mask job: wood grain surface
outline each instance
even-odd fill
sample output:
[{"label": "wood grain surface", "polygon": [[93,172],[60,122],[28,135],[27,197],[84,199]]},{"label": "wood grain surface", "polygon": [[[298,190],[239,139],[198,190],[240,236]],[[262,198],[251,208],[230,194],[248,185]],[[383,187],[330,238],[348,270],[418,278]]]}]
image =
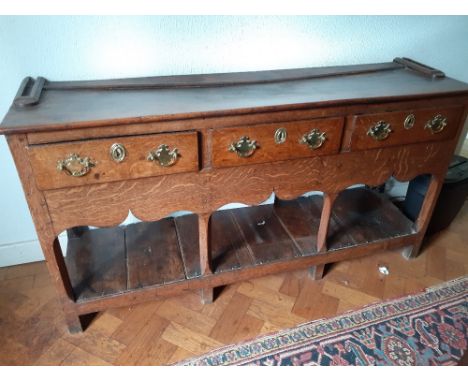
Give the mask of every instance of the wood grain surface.
[{"label": "wood grain surface", "polygon": [[[129,291],[178,283],[181,288],[190,289],[196,281],[212,274],[212,282],[217,283],[216,275],[234,274],[229,280],[235,280],[236,273],[249,268],[253,270],[260,265],[281,263],[286,270],[291,259],[312,256],[325,251],[328,239],[334,251],[415,234],[413,224],[388,200],[365,187],[346,190],[340,194],[333,208],[329,208],[330,235],[318,243],[317,238],[320,234],[321,210],[322,198],[318,196],[303,197],[291,202],[280,201],[276,204],[219,211],[213,215],[208,246],[208,258],[211,268],[209,273],[200,268],[200,258],[199,235],[194,215],[186,215],[175,218],[166,218],[157,222],[132,224],[127,226],[84,231],[81,235],[71,239],[67,251],[66,264],[71,277],[74,294],[78,302],[84,304],[89,300],[120,294]],[[304,223],[309,222],[313,224],[291,225],[290,219],[297,216]],[[320,274],[314,270],[313,276],[317,278]]]},{"label": "wood grain surface", "polygon": [[[450,159],[447,153],[453,150],[453,141],[446,142],[410,145],[362,152],[343,153],[338,155],[229,168],[206,172],[181,174],[136,180],[45,191],[45,196],[56,234],[68,228],[81,225],[104,226],[112,226],[121,223],[127,216],[129,211],[142,221],[155,221],[179,210],[200,213],[211,213],[220,207],[231,202],[239,202],[250,205],[258,204],[269,197],[273,191],[281,199],[292,199],[312,190],[336,193],[354,184],[378,185],[384,183],[391,175],[402,181],[410,180],[418,175],[426,173],[443,173]],[[158,203],[148,203],[148,201],[156,198]]]},{"label": "wood grain surface", "polygon": [[[386,102],[397,98],[410,100],[420,97],[433,97],[439,95],[467,95],[468,85],[447,77],[435,79],[407,69],[402,65],[396,70],[380,70],[378,64],[366,73],[354,75],[340,75],[339,69],[336,74],[321,78],[216,87],[202,87],[143,90],[134,89],[112,90],[92,88],[87,90],[47,90],[40,103],[25,110],[12,107],[2,122],[0,133],[63,130],[78,127],[110,126],[110,125],[210,117],[220,115],[248,114],[254,111],[261,112],[335,106],[346,104]],[[261,77],[263,72],[255,72],[257,76]],[[177,81],[177,76],[167,79]],[[204,76],[200,75],[198,80],[203,81]],[[236,76],[241,78],[243,74]]]},{"label": "wood grain surface", "polygon": [[125,239],[124,230],[120,227],[111,228],[107,228],[99,230],[87,230],[81,235],[69,240],[65,262],[67,267],[67,271],[70,276],[75,298],[78,299],[84,299],[96,296],[102,296],[108,294],[117,293],[127,288],[127,272]]},{"label": "wood grain surface", "polygon": [[[463,111],[463,107],[442,108],[438,108],[422,110],[409,110],[398,112],[383,113],[368,115],[355,116],[350,123],[350,128],[353,132],[350,138],[350,142],[344,142],[345,147],[349,145],[351,150],[364,150],[374,148],[408,144],[420,142],[443,140],[454,138],[458,130],[460,117]],[[367,134],[370,128],[378,123],[380,120],[390,124],[391,132],[387,138],[383,140],[376,140]],[[441,115],[447,118],[447,125],[440,133],[432,133],[429,129],[425,129],[426,123],[437,115]],[[411,114],[415,115],[415,122],[413,127],[409,129],[404,128],[404,122],[406,117]]]},{"label": "wood grain surface", "polygon": [[[341,138],[344,121],[343,118],[330,118],[328,119],[319,119],[303,121],[288,122],[276,124],[253,125],[246,127],[217,129],[213,131],[212,147],[213,157],[213,166],[217,168],[272,162],[291,159],[311,157],[322,155],[329,155],[338,153],[341,145]],[[245,136],[256,143],[257,147],[252,156],[246,157],[241,157],[237,153],[228,150],[231,144],[234,144]],[[317,129],[320,133],[324,133],[326,138],[322,146],[316,149],[310,149],[307,144],[300,143],[302,137],[312,131],[313,129]],[[279,144],[275,142],[275,132],[280,128],[285,129],[287,136],[286,141]]]},{"label": "wood grain surface", "polygon": [[[206,304],[213,302],[215,287],[272,274],[309,268],[311,282],[321,278],[326,264],[365,256],[377,251],[399,249],[408,259],[418,254],[449,163],[467,115],[468,85],[443,76],[440,72],[403,59],[395,63],[360,67],[261,73],[153,79],[75,83],[45,82],[36,106],[11,108],[1,125],[0,133],[6,134],[16,164],[50,272],[56,286],[69,331],[80,332],[89,313],[140,303],[152,304],[155,298],[194,290]],[[381,198],[346,188],[360,183],[378,187],[391,177],[405,182],[421,174],[432,174],[432,180],[417,221],[409,222],[392,204]],[[73,153],[96,160],[96,166],[84,177],[71,177],[57,171],[57,161]],[[179,149],[180,157],[174,166],[163,168],[146,160],[148,152],[163,143]],[[260,146],[250,158],[241,158],[227,150],[229,144],[247,135]],[[301,136],[316,127],[328,135],[324,145],[316,151],[298,143]],[[371,124],[388,119],[393,131],[387,140],[376,142],[366,134]],[[439,134],[431,134],[423,125],[437,113],[448,117],[448,126]],[[121,164],[111,161],[108,150],[113,142],[125,145],[129,155]],[[275,193],[275,204],[225,211],[216,211],[232,201],[255,206]],[[69,229],[70,243],[65,261],[56,236]],[[278,146],[272,138],[277,127],[287,127],[288,139]],[[180,333],[192,341],[184,328],[172,326],[163,339],[168,342]],[[416,114],[416,124],[407,131],[401,126],[408,112]],[[117,227],[131,214],[143,222],[126,227]],[[254,303],[251,308],[253,317],[260,317],[266,307]],[[164,319],[175,318],[172,307],[167,305],[162,310]],[[175,211],[192,211],[195,215],[166,218]],[[299,198],[310,191],[323,191],[324,197]],[[179,320],[193,321],[194,315],[185,309]],[[209,322],[199,321],[199,331],[208,334]],[[148,331],[159,331],[163,324],[160,319]],[[214,338],[222,339],[222,331],[214,330]],[[109,351],[104,358],[111,364],[114,360]],[[81,229],[91,225],[100,229]],[[248,305],[239,297],[240,306]],[[121,333],[124,342],[129,334]]]},{"label": "wood grain surface", "polygon": [[[0,365],[168,365],[189,357],[203,354],[218,347],[245,341],[259,335],[271,333],[313,320],[330,317],[377,302],[419,292],[424,288],[465,275],[468,271],[467,245],[468,203],[464,207],[450,227],[429,239],[418,258],[407,261],[394,252],[383,252],[353,260],[344,260],[326,267],[324,279],[317,281],[311,280],[307,270],[282,273],[235,283],[224,288],[212,305],[202,305],[198,291],[185,292],[173,297],[159,298],[137,305],[108,309],[97,316],[83,334],[69,335],[63,313],[45,262],[40,262],[0,268],[0,310],[4,313],[0,322]],[[391,272],[385,276],[378,272],[379,265],[385,265]]]},{"label": "wood grain surface", "polygon": [[[96,183],[104,183],[128,179],[133,179],[177,173],[195,171],[199,169],[197,135],[196,131],[172,134],[155,134],[131,137],[121,137],[114,139],[99,139],[68,143],[60,143],[49,145],[30,146],[28,150],[37,185],[41,189],[50,189],[72,187]],[[89,157],[95,164],[86,175],[78,177],[70,176],[64,171],[57,171],[57,161],[67,159],[73,153],[78,154],[81,158]],[[168,167],[163,167],[156,161],[150,161],[146,158],[150,152],[156,150],[163,144],[167,145],[170,150],[177,148],[179,154],[175,164]],[[114,143],[119,143],[124,146],[127,154],[122,162],[115,162],[110,155],[110,149]]]},{"label": "wood grain surface", "polygon": [[[371,114],[394,112],[405,110],[418,110],[430,108],[449,108],[455,105],[465,105],[468,101],[468,95],[446,96],[448,95],[428,98],[417,98],[409,100],[401,100],[395,99],[382,103],[370,103],[363,100],[365,107],[361,104],[346,104],[334,107],[317,107],[311,106],[307,108],[299,109],[264,111],[252,110],[248,114],[232,115],[226,114],[202,118],[196,118],[151,122],[137,122],[122,124],[114,124],[108,123],[104,126],[92,127],[74,127],[64,130],[58,129],[31,132],[27,134],[29,144],[36,144],[73,141],[87,139],[113,137],[130,136],[142,134],[150,134],[166,132],[178,132],[192,130],[203,132],[208,130],[229,127],[245,127],[251,125],[274,123],[282,123],[322,118],[333,118],[366,113]],[[348,130],[352,134],[352,129]]]},{"label": "wood grain surface", "polygon": [[20,178],[25,195],[38,236],[39,240],[47,265],[50,274],[52,278],[60,301],[62,306],[66,322],[70,332],[76,332],[82,330],[80,319],[76,312],[73,302],[75,296],[71,282],[57,236],[53,233],[53,227],[44,197],[44,196],[37,188],[32,169],[27,153],[27,139],[25,135],[21,134],[16,134],[6,138],[13,156]]}]

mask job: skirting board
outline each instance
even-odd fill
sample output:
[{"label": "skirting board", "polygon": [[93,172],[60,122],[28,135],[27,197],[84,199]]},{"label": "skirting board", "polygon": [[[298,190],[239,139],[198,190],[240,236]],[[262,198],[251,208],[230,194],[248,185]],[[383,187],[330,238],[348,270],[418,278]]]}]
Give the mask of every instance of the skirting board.
[{"label": "skirting board", "polygon": [[[4,267],[45,260],[38,240],[32,240],[21,242],[11,243],[0,246],[0,267]],[[66,235],[58,236],[62,248],[65,252],[67,241]]]}]

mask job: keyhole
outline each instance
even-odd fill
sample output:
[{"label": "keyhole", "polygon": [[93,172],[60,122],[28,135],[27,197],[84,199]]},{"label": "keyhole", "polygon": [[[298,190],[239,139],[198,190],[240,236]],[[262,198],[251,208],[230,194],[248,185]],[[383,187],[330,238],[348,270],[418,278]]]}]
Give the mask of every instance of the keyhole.
[{"label": "keyhole", "polygon": [[280,128],[275,131],[274,139],[276,144],[281,144],[285,142],[287,138],[287,130],[284,128]]},{"label": "keyhole", "polygon": [[115,156],[117,160],[120,160],[122,155],[122,151],[121,148],[117,148],[116,153],[115,151]]},{"label": "keyhole", "polygon": [[406,129],[410,129],[414,126],[415,122],[415,118],[414,114],[409,114],[406,118],[404,122],[404,128]]},{"label": "keyhole", "polygon": [[124,146],[118,143],[116,143],[112,145],[110,151],[111,158],[116,162],[121,162],[125,159],[126,153]]}]

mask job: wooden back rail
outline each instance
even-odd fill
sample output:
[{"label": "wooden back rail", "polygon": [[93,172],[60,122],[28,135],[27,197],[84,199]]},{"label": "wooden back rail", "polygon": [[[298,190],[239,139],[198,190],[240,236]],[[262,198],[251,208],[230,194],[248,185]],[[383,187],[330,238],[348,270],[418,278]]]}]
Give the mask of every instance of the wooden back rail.
[{"label": "wooden back rail", "polygon": [[407,58],[395,58],[392,63],[385,63],[378,65],[359,65],[344,67],[310,68],[286,70],[275,70],[259,72],[230,73],[207,75],[203,77],[190,75],[173,77],[169,76],[163,77],[136,78],[101,81],[50,82],[41,76],[35,80],[27,76],[22,82],[13,103],[19,107],[31,106],[38,103],[43,89],[48,90],[127,90],[160,89],[200,87],[216,87],[238,85],[261,84],[313,79],[341,75],[348,75],[363,74],[378,71],[401,69],[403,67],[408,68],[427,76],[434,77],[444,77],[445,73]]},{"label": "wooden back rail", "polygon": [[[324,264],[389,249],[400,249],[408,259],[417,255],[454,150],[467,115],[468,85],[446,77],[438,70],[405,58],[389,63],[342,67],[225,74],[79,82],[55,82],[25,78],[0,130],[7,138],[49,269],[54,280],[70,332],[82,331],[80,316],[111,307],[122,306],[199,288],[204,302],[212,302],[214,287],[277,272],[311,267],[311,278],[321,278]],[[391,177],[406,182],[421,174],[433,175],[417,221],[411,223],[393,204],[371,191],[347,189],[356,184],[379,186]],[[232,201],[255,206],[275,193],[275,204],[228,211],[217,211]],[[66,229],[70,233],[66,259],[56,237]],[[130,213],[145,223],[119,227]],[[190,211],[195,214],[173,219],[163,219],[175,211]],[[324,196],[304,198],[300,196],[312,190],[322,192]],[[93,225],[97,230],[75,228]]]}]

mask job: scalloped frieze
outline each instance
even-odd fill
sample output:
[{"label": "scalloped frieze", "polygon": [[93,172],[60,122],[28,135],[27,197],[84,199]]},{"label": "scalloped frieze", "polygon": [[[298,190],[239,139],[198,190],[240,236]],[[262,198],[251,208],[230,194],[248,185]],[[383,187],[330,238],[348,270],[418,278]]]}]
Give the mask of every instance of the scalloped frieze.
[{"label": "scalloped frieze", "polygon": [[338,193],[349,186],[362,183],[373,186],[381,184],[392,176],[401,181],[408,181],[421,174],[429,173],[442,177],[450,159],[446,153],[453,151],[453,141],[344,153],[332,156],[303,159],[249,166],[234,167],[196,173],[175,174],[166,176],[48,191],[44,192],[56,234],[72,226],[87,225],[102,227],[115,226],[124,221],[130,211],[141,221],[155,221],[167,216],[175,211],[186,210],[196,213],[212,212],[229,203],[237,202],[249,205],[259,204],[267,199],[273,191],[279,199],[292,199],[298,197],[311,190],[321,191],[325,193]]}]

